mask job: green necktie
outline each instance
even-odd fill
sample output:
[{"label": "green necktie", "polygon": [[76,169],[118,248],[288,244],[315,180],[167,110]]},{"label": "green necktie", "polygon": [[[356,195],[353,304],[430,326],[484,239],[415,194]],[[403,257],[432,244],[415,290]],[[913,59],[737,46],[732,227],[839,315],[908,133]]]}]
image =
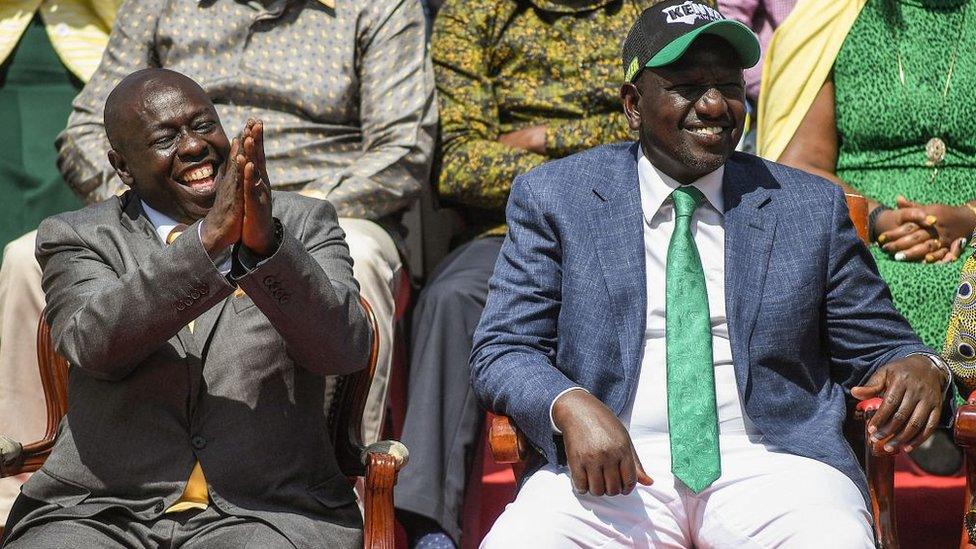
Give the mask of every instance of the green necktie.
[{"label": "green necktie", "polygon": [[666,273],[666,344],[668,411],[672,468],[672,473],[696,494],[718,479],[721,473],[710,318],[705,278],[699,253],[691,232],[691,217],[705,197],[696,187],[682,185],[671,193],[675,211],[675,224],[668,251]]}]

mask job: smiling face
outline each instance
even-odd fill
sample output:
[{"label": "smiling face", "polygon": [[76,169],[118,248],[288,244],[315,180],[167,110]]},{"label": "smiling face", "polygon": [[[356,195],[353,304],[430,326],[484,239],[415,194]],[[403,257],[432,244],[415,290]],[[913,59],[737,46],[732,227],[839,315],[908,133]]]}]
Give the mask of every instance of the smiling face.
[{"label": "smiling face", "polygon": [[732,153],[741,136],[745,117],[745,91],[740,59],[727,42],[717,36],[705,35],[695,41],[678,61],[665,67],[644,69],[634,84],[626,83],[621,89],[621,97],[630,129],[639,131],[643,151],[653,165],[680,183],[688,184],[721,167]]},{"label": "smiling face", "polygon": [[218,172],[229,153],[229,142],[222,128],[214,106],[204,91],[194,82],[181,74],[164,70],[150,70],[132,74],[115,89],[106,103],[106,128],[112,147],[109,158],[121,179],[152,207],[177,221],[189,224],[205,216],[214,202]]}]

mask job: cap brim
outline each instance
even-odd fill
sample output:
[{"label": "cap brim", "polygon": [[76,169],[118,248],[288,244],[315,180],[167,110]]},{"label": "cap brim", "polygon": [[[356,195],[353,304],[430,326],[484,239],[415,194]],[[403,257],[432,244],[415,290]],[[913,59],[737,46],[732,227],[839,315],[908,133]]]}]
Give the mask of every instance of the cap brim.
[{"label": "cap brim", "polygon": [[760,44],[755,34],[747,27],[737,21],[724,19],[709,23],[677,38],[669,43],[650,59],[645,66],[650,68],[666,66],[678,60],[687,50],[694,40],[703,35],[707,34],[719,36],[729,42],[736,51],[745,69],[752,67],[758,63],[760,55]]}]

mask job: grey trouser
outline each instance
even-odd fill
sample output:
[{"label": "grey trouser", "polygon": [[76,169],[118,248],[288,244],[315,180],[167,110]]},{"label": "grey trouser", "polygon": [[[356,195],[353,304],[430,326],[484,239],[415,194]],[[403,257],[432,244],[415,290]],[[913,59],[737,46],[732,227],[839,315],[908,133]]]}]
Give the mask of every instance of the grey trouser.
[{"label": "grey trouser", "polygon": [[223,549],[264,549],[293,548],[292,543],[274,528],[265,523],[252,519],[227,515],[212,505],[203,511],[194,510],[163,516],[152,522],[138,521],[121,508],[111,508],[87,518],[42,522],[29,528],[7,545],[3,549],[31,549],[35,548],[56,549],[106,549],[110,548],[145,549]]}]

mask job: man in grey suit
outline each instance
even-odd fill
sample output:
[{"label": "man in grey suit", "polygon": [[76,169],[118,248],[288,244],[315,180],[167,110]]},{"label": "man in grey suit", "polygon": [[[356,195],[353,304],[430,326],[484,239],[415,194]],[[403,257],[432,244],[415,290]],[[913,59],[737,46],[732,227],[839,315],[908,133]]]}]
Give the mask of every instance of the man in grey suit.
[{"label": "man in grey suit", "polygon": [[371,337],[352,274],[351,259],[334,209],[328,202],[271,191],[264,163],[262,122],[251,121],[230,144],[207,94],[187,76],[161,69],[144,69],[125,78],[106,101],[105,124],[112,147],[109,157],[118,175],[131,190],[117,198],[45,220],[39,229],[37,249],[54,343],[70,364],[67,414],[50,458],[25,486],[12,514],[22,516],[9,530],[7,547],[352,547],[362,544],[361,520],[352,489],[338,467],[327,435],[324,375],[350,373],[366,366]]},{"label": "man in grey suit", "polygon": [[742,133],[745,95],[742,69],[758,61],[759,44],[748,28],[693,0],[665,0],[641,13],[623,46],[621,99],[629,127],[639,133],[639,141],[596,148],[537,168],[514,180],[507,212],[509,231],[498,259],[471,356],[473,389],[490,409],[511,416],[536,450],[518,496],[495,523],[482,547],[510,547],[530,539],[534,547],[863,547],[874,547],[864,476],[841,432],[848,400],[885,396],[871,424],[872,438],[891,451],[916,447],[935,429],[950,376],[943,362],[924,346],[892,306],[890,295],[850,222],[842,190],[826,180],[733,150]]}]

